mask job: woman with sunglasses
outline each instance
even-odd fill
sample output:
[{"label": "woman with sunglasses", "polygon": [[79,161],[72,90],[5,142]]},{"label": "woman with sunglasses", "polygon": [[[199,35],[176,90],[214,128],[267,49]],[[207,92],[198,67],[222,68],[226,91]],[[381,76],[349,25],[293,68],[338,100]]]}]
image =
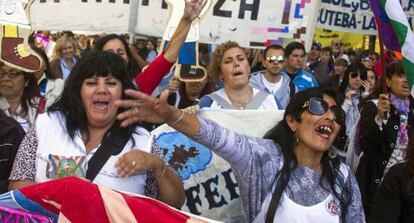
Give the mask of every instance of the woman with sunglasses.
[{"label": "woman with sunglasses", "polygon": [[345,94],[345,100],[342,107],[346,115],[345,123],[345,127],[338,138],[336,145],[339,150],[343,150],[346,141],[353,126],[355,122],[359,117],[359,108],[360,100],[364,97],[368,96],[369,92],[369,83],[367,80],[367,73],[365,68],[363,64],[359,63],[351,63],[347,68],[344,75],[343,80],[340,86],[340,90]]},{"label": "woman with sunglasses", "polygon": [[386,69],[385,83],[388,90],[388,94],[381,94],[383,88],[384,82],[380,82],[376,87],[371,95],[364,100],[360,120],[360,133],[359,137],[360,145],[360,149],[363,153],[358,166],[356,174],[360,188],[366,216],[370,216],[370,210],[373,204],[376,191],[383,178],[388,171],[390,167],[403,161],[405,152],[408,142],[408,137],[413,129],[413,99],[410,94],[410,90],[406,75],[401,62],[393,62],[388,65]]},{"label": "woman with sunglasses", "polygon": [[[262,138],[245,136],[221,127],[213,121],[187,114],[182,111],[167,104],[168,91],[164,92],[159,99],[151,97],[137,91],[126,91],[134,100],[117,101],[116,105],[129,109],[118,116],[124,126],[139,121],[146,121],[160,123],[166,123],[196,141],[206,146],[230,163],[239,185],[245,211],[250,222],[274,222],[277,218],[277,222],[364,222],[364,216],[358,187],[355,178],[349,168],[338,160],[334,153],[330,153],[331,146],[341,127],[344,116],[340,106],[342,102],[342,96],[337,91],[317,88],[311,88],[295,94],[288,105],[282,120]],[[133,112],[138,100],[140,101],[140,113]]]}]

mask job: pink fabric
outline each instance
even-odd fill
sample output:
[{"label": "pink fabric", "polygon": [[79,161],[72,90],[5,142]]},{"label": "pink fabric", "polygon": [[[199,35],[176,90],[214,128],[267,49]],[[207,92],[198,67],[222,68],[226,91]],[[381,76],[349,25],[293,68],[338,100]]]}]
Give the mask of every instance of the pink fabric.
[{"label": "pink fabric", "polygon": [[4,207],[0,206],[0,221],[2,222],[15,223],[22,223],[20,222],[29,223],[53,223],[52,219],[50,219],[46,217],[40,215],[34,214],[20,210],[12,209],[13,208]]}]

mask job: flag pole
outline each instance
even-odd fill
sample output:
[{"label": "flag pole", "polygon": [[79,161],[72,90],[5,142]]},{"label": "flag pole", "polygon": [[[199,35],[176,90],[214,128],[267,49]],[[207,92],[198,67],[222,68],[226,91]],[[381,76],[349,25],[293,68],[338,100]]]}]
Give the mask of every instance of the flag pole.
[{"label": "flag pole", "polygon": [[386,94],[388,93],[388,89],[386,83],[386,76],[385,72],[386,64],[387,63],[385,59],[384,52],[384,45],[382,39],[382,37],[379,26],[379,19],[377,18],[375,18],[376,23],[377,27],[379,41],[380,49],[380,54],[381,66],[382,74],[380,80],[382,82],[382,86],[381,93]]}]

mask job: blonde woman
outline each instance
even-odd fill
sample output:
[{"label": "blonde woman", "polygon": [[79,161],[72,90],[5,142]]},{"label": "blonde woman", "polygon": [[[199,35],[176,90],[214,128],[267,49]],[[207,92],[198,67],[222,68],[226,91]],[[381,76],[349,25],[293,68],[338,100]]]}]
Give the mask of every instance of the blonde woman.
[{"label": "blonde woman", "polygon": [[52,57],[52,60],[50,64],[53,75],[58,78],[62,78],[63,80],[67,79],[72,69],[78,60],[79,51],[76,43],[74,39],[66,35],[65,35],[57,40]]}]

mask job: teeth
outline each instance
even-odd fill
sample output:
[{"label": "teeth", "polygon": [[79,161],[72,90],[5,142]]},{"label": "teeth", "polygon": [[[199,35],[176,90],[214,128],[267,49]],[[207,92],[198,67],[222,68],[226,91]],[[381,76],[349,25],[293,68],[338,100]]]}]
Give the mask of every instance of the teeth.
[{"label": "teeth", "polygon": [[327,126],[321,126],[317,129],[321,130],[326,133],[331,134],[333,130],[332,129],[331,127]]}]

